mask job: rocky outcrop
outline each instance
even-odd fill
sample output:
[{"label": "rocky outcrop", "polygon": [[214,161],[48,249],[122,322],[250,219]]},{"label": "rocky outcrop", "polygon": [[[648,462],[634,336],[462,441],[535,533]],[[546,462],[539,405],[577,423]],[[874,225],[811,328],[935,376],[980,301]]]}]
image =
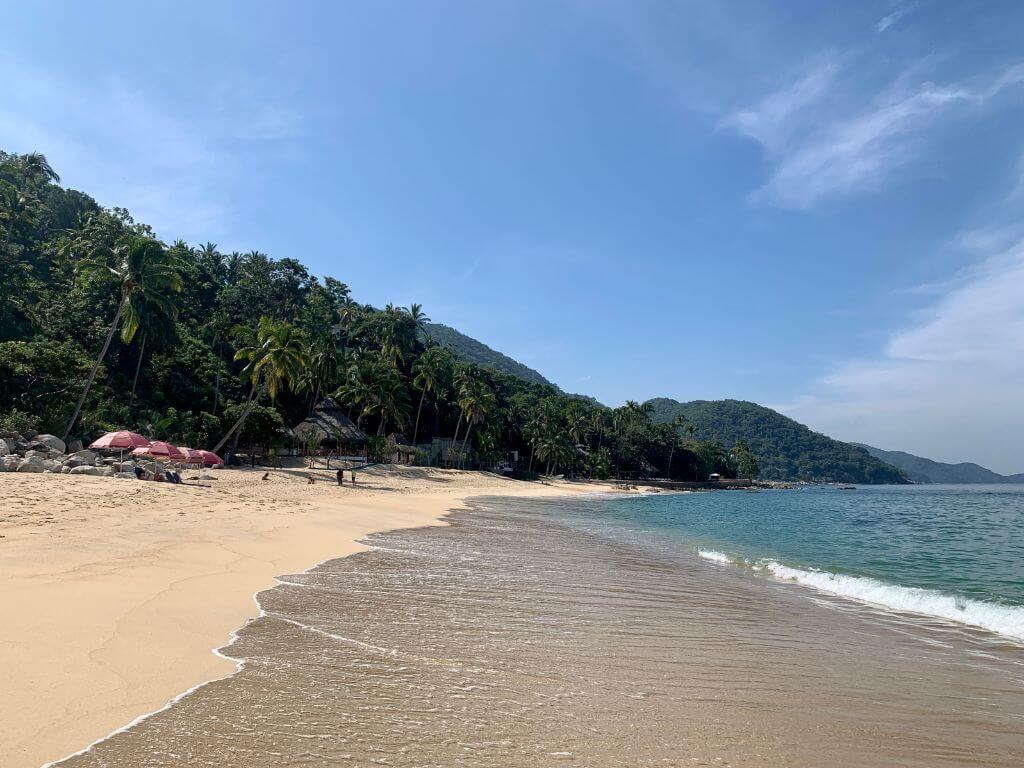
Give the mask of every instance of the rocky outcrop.
[{"label": "rocky outcrop", "polygon": [[35,442],[45,444],[50,451],[55,451],[59,454],[63,454],[66,449],[65,443],[59,438],[50,434],[40,434],[35,437]]},{"label": "rocky outcrop", "polygon": [[98,467],[88,465],[74,466],[69,470],[69,474],[76,475],[100,476],[104,474],[104,470]]},{"label": "rocky outcrop", "polygon": [[24,459],[18,463],[16,471],[20,472],[35,473],[42,473],[45,468],[43,459],[36,456]]}]

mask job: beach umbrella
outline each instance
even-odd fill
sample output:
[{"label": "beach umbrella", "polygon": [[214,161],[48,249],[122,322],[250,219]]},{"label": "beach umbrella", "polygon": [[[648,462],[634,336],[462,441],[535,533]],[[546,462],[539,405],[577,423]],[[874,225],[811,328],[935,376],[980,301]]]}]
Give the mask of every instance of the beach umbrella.
[{"label": "beach umbrella", "polygon": [[198,453],[201,454],[203,461],[203,466],[210,467],[224,464],[224,460],[216,454],[207,450],[199,450]]},{"label": "beach umbrella", "polygon": [[177,462],[184,462],[188,461],[188,455],[175,446],[164,441],[153,441],[146,446],[138,447],[132,451],[133,455],[138,456],[146,456],[155,459],[165,461],[172,463]]},{"label": "beach umbrella", "polygon": [[106,433],[89,445],[89,448],[94,449],[121,450],[132,450],[140,447],[144,447],[150,445],[150,440],[142,435],[131,431],[117,431]]}]

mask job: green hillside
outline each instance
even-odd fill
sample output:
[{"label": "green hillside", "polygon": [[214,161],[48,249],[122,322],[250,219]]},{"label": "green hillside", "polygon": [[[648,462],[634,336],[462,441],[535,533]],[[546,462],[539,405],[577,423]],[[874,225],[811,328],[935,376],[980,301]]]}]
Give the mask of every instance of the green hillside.
[{"label": "green hillside", "polygon": [[446,325],[434,323],[427,323],[424,331],[442,346],[449,346],[453,348],[457,356],[464,361],[493,368],[497,370],[517,377],[525,381],[550,386],[555,386],[537,371]]},{"label": "green hillside", "polygon": [[714,440],[728,447],[745,439],[760,463],[762,479],[790,479],[860,483],[906,483],[906,479],[898,469],[872,456],[863,448],[829,438],[777,412],[751,402],[732,400],[679,402],[664,397],[648,401],[653,408],[652,419],[655,423],[667,423],[680,414],[696,427],[695,437],[701,440]]},{"label": "green hillside", "polygon": [[902,470],[911,481],[917,483],[984,484],[1024,483],[1024,473],[1005,476],[974,463],[966,462],[956,464],[940,462],[901,451],[888,451],[861,444],[855,444],[864,449],[873,456]]}]

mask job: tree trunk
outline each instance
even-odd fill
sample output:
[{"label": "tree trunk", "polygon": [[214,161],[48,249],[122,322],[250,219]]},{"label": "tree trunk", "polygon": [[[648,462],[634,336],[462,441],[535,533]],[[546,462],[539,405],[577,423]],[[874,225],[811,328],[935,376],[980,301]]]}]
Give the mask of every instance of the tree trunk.
[{"label": "tree trunk", "polygon": [[[457,448],[458,442],[458,435],[462,420],[462,416],[460,412],[455,431],[452,441],[452,446]],[[451,451],[449,451],[449,465],[451,465]]]},{"label": "tree trunk", "polygon": [[139,354],[131,388],[131,394],[130,398],[129,411],[133,405],[136,393],[137,383],[145,350],[146,340],[146,334],[144,332],[142,337]]},{"label": "tree trunk", "polygon": [[89,376],[77,403],[75,410],[65,429],[62,441],[66,443],[72,429],[80,414],[81,409],[97,373],[99,367],[108,350],[118,324],[123,313],[127,297],[122,295],[122,298],[109,329],[103,346],[93,366]]},{"label": "tree trunk", "polygon": [[[231,447],[232,452],[237,448],[239,437],[241,433],[241,427],[251,411],[253,404],[256,399],[256,383],[253,382],[246,405],[241,416],[211,451],[216,454],[233,434],[235,437]],[[261,394],[266,385],[260,389]]]},{"label": "tree trunk", "polygon": [[672,445],[670,451],[666,473],[667,479],[671,480],[671,467],[675,449],[675,445]]},{"label": "tree trunk", "polygon": [[467,422],[467,430],[463,442],[460,458],[460,468],[464,468],[467,456],[467,445],[473,426],[473,422]]},{"label": "tree trunk", "polygon": [[531,443],[531,448],[528,468],[528,472],[532,473],[532,466],[534,459],[535,447]]},{"label": "tree trunk", "polygon": [[426,388],[421,392],[421,396],[417,412],[414,430],[414,434],[412,442],[415,446],[417,440],[418,434],[418,428],[420,421],[421,412],[426,392]]},{"label": "tree trunk", "polygon": [[547,466],[547,468],[546,475],[550,477],[552,472],[552,462],[553,461],[549,460]]},{"label": "tree trunk", "polygon": [[[212,415],[215,416],[217,411],[219,396],[219,384],[221,368],[218,364],[216,372],[213,398],[213,404]],[[219,338],[215,337],[212,348],[216,356],[216,350]]]}]

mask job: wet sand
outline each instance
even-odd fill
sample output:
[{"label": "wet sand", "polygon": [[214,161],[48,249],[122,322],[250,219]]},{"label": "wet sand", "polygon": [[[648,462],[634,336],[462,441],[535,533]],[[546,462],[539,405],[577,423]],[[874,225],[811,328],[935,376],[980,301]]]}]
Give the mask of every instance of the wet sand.
[{"label": "wet sand", "polygon": [[184,765],[231,767],[384,765],[413,768],[580,765],[589,768],[676,766],[742,766],[810,768],[959,767],[1012,768],[1024,763],[1024,647],[989,634],[944,622],[879,610],[704,561],[693,553],[616,539],[566,522],[567,503],[601,514],[602,499],[483,498],[470,501],[471,511],[453,514],[451,526],[395,531],[368,537],[373,548],[288,577],[258,597],[264,613],[244,627],[223,652],[244,663],[238,674],[202,687],[179,703],[62,764],[60,768],[159,768]]},{"label": "wet sand", "polygon": [[326,472],[315,485],[308,485],[304,471],[272,471],[270,481],[260,482],[263,469],[220,471],[206,488],[75,476],[0,474],[0,611],[0,665],[4,678],[0,700],[0,767],[33,768],[74,752],[202,682],[231,674],[237,662],[212,653],[258,611],[252,595],[275,584],[274,576],[305,570],[324,560],[361,550],[356,540],[374,531],[432,524],[467,497],[482,493],[544,495],[594,490],[575,486],[518,483],[485,474],[409,468],[360,472],[358,487],[337,488]]}]

